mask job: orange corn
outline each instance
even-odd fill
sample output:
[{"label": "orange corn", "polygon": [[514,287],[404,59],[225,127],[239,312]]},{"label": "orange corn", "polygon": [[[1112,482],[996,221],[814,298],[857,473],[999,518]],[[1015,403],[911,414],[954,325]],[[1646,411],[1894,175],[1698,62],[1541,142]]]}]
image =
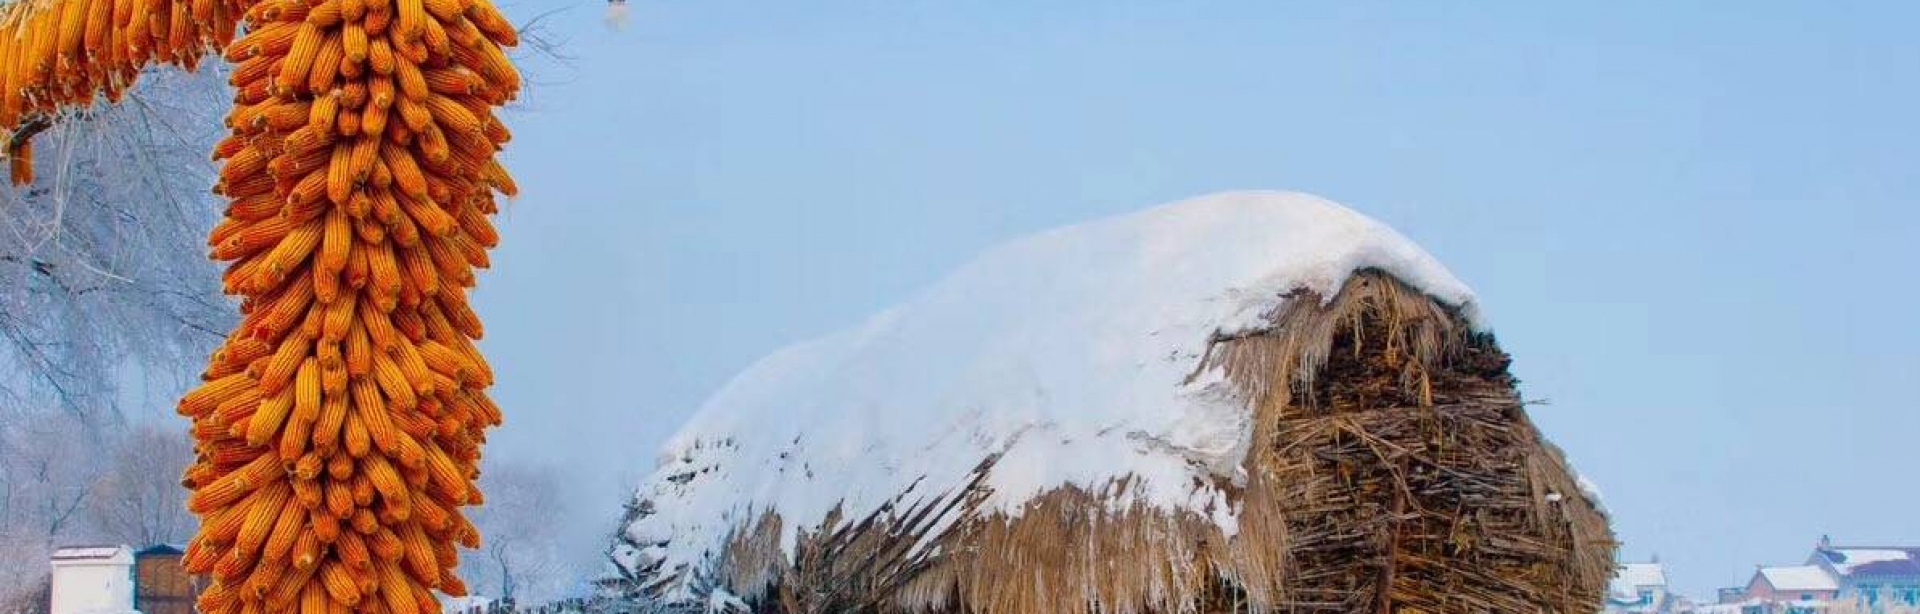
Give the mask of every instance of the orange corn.
[{"label": "orange corn", "polygon": [[[182,397],[177,409],[192,420],[199,458],[182,481],[194,490],[187,507],[204,519],[187,555],[187,566],[215,579],[199,603],[208,614],[428,614],[437,609],[431,589],[461,594],[454,541],[471,545],[478,536],[459,508],[480,498],[472,489],[482,432],[500,419],[485,390],[493,375],[473,343],[482,329],[465,295],[499,237],[487,216],[498,210],[494,197],[517,189],[494,155],[509,135],[493,112],[518,90],[519,78],[501,50],[518,36],[491,0],[32,0],[0,5],[0,133],[119,93],[151,63],[193,67],[210,51],[231,62],[236,101],[213,159],[224,161],[216,190],[231,201],[208,243],[212,257],[229,262],[223,287],[243,297],[243,321],[209,360],[204,382]],[[16,183],[32,180],[32,135],[21,134],[2,151]]]}]

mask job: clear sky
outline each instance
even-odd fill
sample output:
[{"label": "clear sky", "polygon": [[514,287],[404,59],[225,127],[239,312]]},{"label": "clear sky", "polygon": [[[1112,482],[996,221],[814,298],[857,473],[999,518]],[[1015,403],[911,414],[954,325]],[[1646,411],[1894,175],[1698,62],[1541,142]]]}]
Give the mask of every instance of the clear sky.
[{"label": "clear sky", "polygon": [[[1659,554],[1680,589],[1698,595],[1745,582],[1755,563],[1799,563],[1822,532],[1841,542],[1920,542],[1920,401],[1920,294],[1913,288],[1920,241],[1920,4],[1777,2],[1034,2],[633,0],[630,27],[612,32],[590,0],[547,20],[574,59],[570,68],[536,63],[530,103],[510,118],[517,135],[507,156],[525,191],[501,221],[505,241],[478,295],[508,417],[491,453],[563,467],[574,480],[573,543],[593,560],[635,479],[652,467],[656,446],[702,399],[763,353],[858,322],[992,245],[1031,232],[1227,188],[1278,188],[1321,194],[1387,222],[1425,246],[1476,289],[1517,370],[1540,426],[1602,487],[1631,561]],[[560,4],[524,0],[510,9],[524,18]]]}]

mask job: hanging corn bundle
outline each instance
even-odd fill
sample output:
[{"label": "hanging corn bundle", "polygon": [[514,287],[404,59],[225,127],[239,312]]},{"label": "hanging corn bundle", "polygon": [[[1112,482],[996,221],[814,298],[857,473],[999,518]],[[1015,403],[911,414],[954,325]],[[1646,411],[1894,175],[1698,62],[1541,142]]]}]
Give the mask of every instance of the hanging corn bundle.
[{"label": "hanging corn bundle", "polygon": [[509,135],[492,110],[515,96],[520,81],[502,48],[516,43],[517,32],[489,0],[23,0],[0,8],[0,121],[16,184],[31,181],[30,138],[66,108],[118,97],[144,67],[157,62],[194,67],[208,49],[224,47],[237,95],[228,136],[213,154],[225,163],[216,191],[231,199],[225,220],[210,233],[213,258],[229,262],[224,290],[242,297],[243,321],[211,359],[203,384],[180,400],[179,411],[193,420],[199,458],[182,479],[203,522],[184,559],[190,572],[213,576],[198,610],[210,614],[333,613],[409,614],[439,611],[433,591],[461,595],[455,544],[477,547],[479,535],[459,509],[481,501],[473,484],[485,428],[500,423],[500,411],[484,393],[493,375],[474,344],[483,331],[465,296],[498,237],[490,222],[496,191],[510,196],[517,190],[494,156]]},{"label": "hanging corn bundle", "polygon": [[32,136],[63,109],[88,105],[101,95],[116,103],[144,66],[159,63],[195,68],[204,54],[231,41],[244,1],[226,0],[19,0],[0,8],[0,125],[9,135],[0,148],[8,159],[14,184],[32,182]]},{"label": "hanging corn bundle", "polygon": [[487,216],[495,212],[494,190],[512,195],[515,186],[493,156],[509,136],[492,111],[515,95],[519,80],[501,48],[516,43],[516,32],[488,0],[266,0],[247,11],[248,32],[226,48],[238,100],[215,156],[226,161],[217,190],[232,200],[226,219],[211,232],[213,257],[230,262],[225,291],[244,296],[242,324],[212,358],[205,384],[182,399],[179,410],[194,419],[201,455],[185,478],[194,491],[188,505],[204,521],[185,558],[189,571],[212,574],[216,582],[202,597],[199,610],[212,614],[300,611],[405,614],[438,612],[433,589],[459,596],[455,543],[476,547],[479,535],[459,510],[480,500],[473,485],[484,428],[500,423],[500,410],[484,395],[493,375],[473,343],[483,332],[466,296],[497,237]]}]

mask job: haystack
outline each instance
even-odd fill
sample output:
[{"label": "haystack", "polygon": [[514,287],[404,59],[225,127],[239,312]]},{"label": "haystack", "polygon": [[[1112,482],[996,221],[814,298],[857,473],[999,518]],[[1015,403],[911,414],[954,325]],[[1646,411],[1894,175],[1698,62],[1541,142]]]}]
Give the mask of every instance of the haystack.
[{"label": "haystack", "polygon": [[1599,610],[1615,547],[1597,499],[1530,422],[1503,353],[1476,314],[1472,294],[1428,255],[1386,227],[1337,205],[1301,194],[1225,193],[1044,234],[995,250],[911,302],[850,331],[780,352],[751,368],[702,408],[666,449],[659,470],[640,489],[614,546],[610,595],[650,611],[988,613],[995,614],[1237,612],[1593,612]]}]

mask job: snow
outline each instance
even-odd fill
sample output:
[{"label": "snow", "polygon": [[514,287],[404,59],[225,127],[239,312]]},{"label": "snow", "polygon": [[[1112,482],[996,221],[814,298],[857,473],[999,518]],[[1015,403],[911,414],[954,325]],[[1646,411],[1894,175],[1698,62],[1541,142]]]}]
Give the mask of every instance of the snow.
[{"label": "snow", "polygon": [[1652,591],[1657,594],[1666,592],[1667,582],[1664,564],[1654,562],[1649,563],[1624,563],[1617,566],[1615,575],[1609,583],[1608,596],[1612,602],[1632,606],[1623,609],[1627,611],[1637,611],[1654,608],[1660,605],[1660,601],[1657,597],[1652,603],[1641,603],[1641,592]]},{"label": "snow", "polygon": [[79,560],[94,560],[123,559],[131,557],[131,552],[123,546],[75,546],[60,548],[54,551],[51,558],[56,561]]},{"label": "snow", "polygon": [[1596,504],[1599,504],[1603,499],[1602,492],[1598,484],[1585,475],[1580,473],[1573,469],[1569,462],[1569,470],[1574,471],[1576,482],[1578,487],[1585,496]]},{"label": "snow", "polygon": [[710,614],[727,614],[745,612],[750,612],[751,608],[745,601],[725,590],[716,588],[709,594],[706,605],[706,611]]},{"label": "snow", "polygon": [[444,595],[441,599],[442,613],[447,614],[462,614],[477,609],[485,611],[495,600],[489,597],[477,596],[445,597]]},{"label": "snow", "polygon": [[1664,565],[1659,563],[1625,563],[1618,566],[1616,574],[1610,586],[1610,592],[1617,596],[1637,597],[1639,590],[1645,588],[1663,588],[1667,586]]},{"label": "snow", "polygon": [[1845,575],[1854,573],[1855,568],[1868,564],[1895,561],[1903,561],[1913,557],[1906,550],[1894,549],[1847,548],[1837,548],[1832,550],[1842,557],[1829,557],[1829,561],[1837,558],[1842,560],[1835,560],[1831,563],[1838,573]]},{"label": "snow", "polygon": [[1250,439],[1250,410],[1217,369],[1196,373],[1209,338],[1259,328],[1290,291],[1305,288],[1329,297],[1355,270],[1381,268],[1461,311],[1478,326],[1473,293],[1428,254],[1389,228],[1342,206],[1313,196],[1278,192],[1234,192],[1206,196],[1035,235],[992,250],[908,302],[848,330],[778,351],[745,371],[709,400],[664,447],[661,465],[636,496],[654,511],[627,526],[627,537],[640,547],[615,553],[627,568],[660,563],[672,570],[710,559],[730,531],[771,509],[784,519],[783,549],[791,557],[797,530],[818,525],[837,505],[856,520],[892,504],[895,513],[957,493],[985,458],[1000,458],[980,480],[992,492],[983,509],[1017,516],[1035,496],[1069,485],[1104,494],[1115,509],[1136,505],[1198,513],[1232,533],[1238,518],[1208,478],[1233,478]]},{"label": "snow", "polygon": [[1762,567],[1759,572],[1776,591],[1818,591],[1837,590],[1838,586],[1834,578],[1819,566],[1793,566],[1789,567]]}]

